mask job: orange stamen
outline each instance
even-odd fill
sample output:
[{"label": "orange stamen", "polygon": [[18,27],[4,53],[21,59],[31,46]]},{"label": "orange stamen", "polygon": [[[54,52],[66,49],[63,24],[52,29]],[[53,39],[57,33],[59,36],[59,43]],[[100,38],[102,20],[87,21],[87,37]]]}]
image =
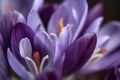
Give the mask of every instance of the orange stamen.
[{"label": "orange stamen", "polygon": [[12,10],[11,7],[7,6],[5,9],[6,12],[8,12]]},{"label": "orange stamen", "polygon": [[39,56],[39,52],[35,52],[34,55],[35,62],[37,66],[37,67],[39,71],[40,63]]},{"label": "orange stamen", "polygon": [[62,30],[63,26],[63,18],[60,18],[58,22],[58,33],[59,35]]},{"label": "orange stamen", "polygon": [[99,51],[98,52],[99,54],[103,54],[107,52],[108,51],[104,48]]}]

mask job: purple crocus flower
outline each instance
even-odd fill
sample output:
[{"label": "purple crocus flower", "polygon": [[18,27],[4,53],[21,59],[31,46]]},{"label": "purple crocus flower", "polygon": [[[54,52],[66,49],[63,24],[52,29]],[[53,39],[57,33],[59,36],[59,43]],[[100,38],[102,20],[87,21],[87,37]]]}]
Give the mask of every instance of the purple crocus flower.
[{"label": "purple crocus flower", "polygon": [[[31,28],[30,28],[26,25],[22,23],[17,23],[14,27],[12,32],[11,41],[11,50],[9,49],[8,48],[7,54],[8,60],[10,65],[15,72],[23,79],[34,79],[35,77],[39,75],[39,77],[37,78],[43,79],[44,77],[40,75],[47,74],[50,80],[51,75],[54,75],[55,79],[58,78],[58,80],[61,75],[65,76],[69,75],[75,72],[86,63],[90,56],[92,54],[96,44],[96,37],[95,33],[88,33],[81,37],[68,47],[65,52],[67,54],[62,54],[64,53],[63,50],[64,48],[60,47],[63,46],[57,40],[55,48],[55,53],[51,53],[52,47],[48,41],[50,37],[46,35],[46,33],[42,30],[39,35],[42,38],[37,38],[37,33],[35,37],[34,33]],[[63,61],[61,61],[63,57],[62,55],[65,55],[64,62],[65,63],[60,63]],[[38,39],[37,42],[38,45],[36,47],[36,39]],[[68,54],[71,52],[75,54],[74,55],[70,54],[72,55]],[[73,66],[71,63],[72,61],[75,62]],[[66,68],[69,66],[72,65],[70,69]],[[81,62],[75,61],[78,60],[81,59]],[[45,43],[44,40],[43,42],[44,36],[46,41]],[[80,46],[83,45],[83,48],[82,46],[80,50],[79,47]],[[51,49],[49,52],[49,48],[51,47]],[[71,58],[71,61],[68,59]],[[62,66],[63,66],[63,68],[59,67]],[[46,44],[46,43],[47,42],[49,45]],[[46,60],[47,62],[47,63],[45,62]],[[56,69],[60,68],[59,69],[59,70]],[[42,44],[41,42],[42,39]],[[88,47],[89,45],[89,49]],[[10,51],[12,50],[12,52]],[[49,71],[50,69],[50,73]],[[52,69],[52,73],[51,71]],[[59,72],[59,76],[58,74]],[[84,55],[85,54],[87,55]],[[78,55],[80,56],[77,56]]]},{"label": "purple crocus flower", "polygon": [[[34,79],[37,75],[41,74],[40,75],[38,78],[42,79],[45,77],[41,76],[42,75],[47,75],[49,76],[47,77],[52,77],[48,75],[50,75],[53,74],[55,78],[53,79],[56,79],[62,76],[67,76],[75,72],[85,64],[91,55],[95,47],[96,43],[96,34],[94,33],[89,33],[82,36],[74,42],[71,40],[73,39],[72,36],[74,34],[72,31],[72,26],[68,24],[67,26],[63,28],[63,30],[61,29],[62,25],[62,18],[59,20],[57,21],[59,22],[57,26],[58,26],[58,31],[56,34],[60,36],[57,38],[56,39],[54,32],[50,33],[50,37],[41,27],[39,30],[38,26],[40,22],[40,20],[37,16],[37,15],[34,11],[34,5],[28,16],[27,23],[27,25],[23,23],[16,23],[13,28],[11,38],[11,49],[10,47],[7,51],[7,55],[9,63],[13,70],[23,79]],[[36,17],[30,14],[34,14],[32,13],[36,14],[36,15],[38,22],[33,23],[30,19]],[[69,59],[70,57],[71,59],[71,61],[76,63],[73,64],[75,65],[70,64]],[[81,4],[81,2],[86,5],[82,5],[84,6],[87,5],[85,1],[80,1]],[[54,48],[49,44],[53,44],[55,47],[55,51]],[[68,65],[69,66],[72,65],[71,68],[67,69]],[[83,46],[79,51],[79,48],[82,44]],[[81,57],[81,62],[78,62],[78,61]],[[55,39],[55,44],[52,43]],[[64,2],[68,4],[69,1]],[[64,58],[64,62],[63,63],[62,58]],[[67,41],[69,41],[65,44],[63,44]],[[72,55],[73,54],[74,54],[73,57],[75,58],[72,58]],[[60,66],[60,70],[56,70],[59,68]],[[66,40],[67,36],[69,37],[68,40],[67,38]],[[51,72],[52,68],[54,70]],[[68,53],[72,52],[72,54],[71,54]],[[44,71],[41,70],[45,70],[45,74]],[[77,3],[76,1],[75,4]],[[70,32],[70,37],[69,35]],[[50,38],[53,37],[52,39]],[[59,41],[61,40],[62,42]],[[57,77],[56,76],[58,75],[58,77]],[[89,45],[89,49],[88,47]],[[65,55],[64,53],[65,51]],[[47,60],[48,58],[48,62]],[[50,69],[50,73],[49,71]]]},{"label": "purple crocus flower", "polygon": [[[98,41],[95,52],[94,53],[90,60],[91,61],[87,63],[89,64],[86,64],[83,68],[83,71],[80,72],[83,72],[87,73],[92,72],[97,72],[103,70],[108,70],[114,68],[114,67],[119,65],[120,64],[119,61],[120,58],[119,57],[120,42],[118,38],[119,38],[120,32],[120,22],[116,21],[111,21],[113,22],[110,22],[104,25],[102,29],[100,29],[100,31],[98,33]],[[99,51],[98,47],[102,49]],[[95,59],[93,62],[92,59]],[[85,69],[87,70],[84,71],[84,69]],[[101,65],[103,66],[100,66]]]},{"label": "purple crocus flower", "polygon": [[[25,17],[28,16],[26,21],[22,16],[22,20],[24,22],[18,21],[17,23],[16,19],[13,26],[12,24],[12,30],[9,30],[13,33],[8,35],[11,39],[10,45],[7,51],[7,55],[8,61],[12,69],[23,79],[34,80],[32,79],[41,80],[56,80],[67,79],[78,72],[80,69],[83,75],[84,72],[82,71],[85,67],[86,70],[87,65],[90,65],[90,68],[87,69],[85,73],[90,73],[88,72],[94,71],[91,67],[91,66],[96,65],[94,66],[99,65],[99,63],[105,60],[105,61],[109,61],[110,59],[101,58],[100,61],[95,62],[97,63],[90,64],[91,62],[94,58],[93,50],[94,52],[98,46],[101,47],[102,42],[103,43],[105,42],[110,38],[105,36],[105,38],[101,37],[101,33],[105,28],[99,32],[97,33],[98,30],[103,18],[101,15],[102,4],[101,3],[97,5],[89,11],[88,10],[88,6],[86,0],[66,0],[60,5],[59,5],[57,9],[50,12],[50,14],[47,18],[48,20],[45,19],[43,15],[44,13],[45,15],[44,10],[53,8],[54,7],[44,8],[46,6],[42,6],[43,0],[36,0],[33,2],[29,1],[34,4],[28,8],[32,8],[28,14],[29,9],[25,7],[25,11],[23,10],[24,8],[18,9],[20,8],[14,8],[13,5],[10,5],[12,10],[16,9],[17,10],[24,14]],[[96,32],[98,36],[98,41],[99,43],[99,38],[103,39],[101,44],[100,43],[96,47],[97,39]],[[104,51],[105,50],[101,48],[97,52],[103,53],[102,50]],[[96,70],[100,70],[105,69],[106,66],[102,68],[99,68]],[[116,36],[113,36],[113,40],[116,39],[117,33]],[[94,16],[92,16],[96,14],[99,13],[98,15]],[[108,48],[108,49],[112,50],[113,49]],[[93,58],[91,56],[93,53]],[[52,17],[51,15],[52,12]]]}]

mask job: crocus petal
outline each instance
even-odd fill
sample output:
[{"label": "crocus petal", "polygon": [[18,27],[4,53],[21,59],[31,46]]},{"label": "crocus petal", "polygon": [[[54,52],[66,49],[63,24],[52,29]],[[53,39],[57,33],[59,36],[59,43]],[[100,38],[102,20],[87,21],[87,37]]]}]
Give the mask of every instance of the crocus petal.
[{"label": "crocus petal", "polygon": [[[54,51],[53,53],[54,49],[52,45],[52,41],[50,37],[44,30],[41,30],[39,31],[35,34],[34,40],[35,48],[36,50],[34,51],[39,51],[40,53],[40,59],[42,59],[45,55],[49,55],[49,56],[53,55]],[[38,45],[38,43],[39,43],[39,44]]]},{"label": "crocus petal", "polygon": [[51,16],[55,10],[56,10],[58,6],[55,4],[49,4],[51,5],[48,4],[46,5],[45,5],[40,9],[39,9],[38,13],[39,11],[39,15],[41,19],[42,20],[45,27],[45,29],[47,29],[48,23],[51,17]]},{"label": "crocus petal", "polygon": [[86,33],[89,32],[96,32],[97,34],[97,30],[98,31],[101,24],[103,20],[103,17],[99,17],[93,21],[88,28],[86,32]]},{"label": "crocus petal", "polygon": [[5,43],[3,38],[1,34],[0,35],[0,43],[3,48],[5,48]]},{"label": "crocus petal", "polygon": [[1,15],[0,22],[0,32],[4,39],[7,45],[9,45],[10,37],[12,31],[13,25],[14,25],[18,22],[25,22],[25,20],[23,16],[19,13],[16,11],[12,11],[8,13],[7,13],[2,16]]},{"label": "crocus petal", "polygon": [[[118,47],[119,47],[120,43],[119,39],[117,38],[119,38],[120,30],[120,22],[116,21],[111,21],[113,22],[110,22],[104,25],[103,28],[102,27],[98,33],[97,32],[98,37],[102,37],[101,38],[105,36],[111,37],[110,38],[105,47],[106,48],[108,53],[112,51]],[[111,45],[112,45],[112,46],[111,47]],[[112,47],[113,46],[115,47]]]},{"label": "crocus petal", "polygon": [[116,76],[116,80],[120,80],[120,65],[119,65],[115,67],[114,73]]},{"label": "crocus petal", "polygon": [[[16,10],[23,14],[23,15],[27,16],[27,14],[31,8],[32,6],[32,4],[34,0],[2,0],[1,3],[2,12],[5,12],[7,8],[10,8],[12,10]],[[22,6],[21,7],[21,5],[22,5]]]},{"label": "crocus petal", "polygon": [[4,79],[8,77],[9,76],[8,72],[9,74],[8,67],[6,60],[5,54],[1,45],[0,46],[0,79]]},{"label": "crocus petal", "polygon": [[8,61],[13,70],[19,75],[22,79],[27,80],[33,79],[33,75],[25,69],[25,67],[19,62],[18,61],[13,55],[10,50],[9,48],[7,51],[7,55]]},{"label": "crocus petal", "polygon": [[31,10],[28,15],[27,19],[27,23],[31,28],[34,32],[36,32],[42,28],[44,28],[44,27],[37,12],[36,12],[33,10]]},{"label": "crocus petal", "polygon": [[21,40],[19,44],[20,55],[24,58],[27,57],[31,58],[32,56],[32,47],[29,39],[27,38],[25,38]]},{"label": "crocus petal", "polygon": [[85,64],[92,54],[95,48],[96,44],[96,42],[97,38],[95,33],[90,33],[86,34],[77,40],[67,49],[65,53],[67,53],[65,55],[65,59],[63,68],[64,70],[63,71],[65,75],[71,74],[73,72],[79,69]]},{"label": "crocus petal", "polygon": [[57,77],[59,76],[53,71],[45,71],[43,72],[37,76],[35,80],[61,80]]},{"label": "crocus petal", "polygon": [[34,2],[31,10],[36,11],[36,12],[43,6],[44,0],[34,0]]},{"label": "crocus petal", "polygon": [[[57,34],[58,34],[58,30],[57,23],[61,17],[62,19],[63,17],[64,21],[63,24],[65,25],[69,24],[73,24],[74,25],[73,32],[74,34],[76,30],[77,30],[77,31],[76,35],[78,34],[80,30],[83,25],[87,15],[87,5],[86,0],[77,0],[75,1],[71,0],[67,0],[65,1],[64,1],[62,5],[59,6],[57,10],[53,14],[50,20],[48,27],[48,31],[49,33],[53,32]],[[78,31],[77,29],[79,27]]]},{"label": "crocus petal", "polygon": [[114,35],[114,32],[115,34],[118,30],[119,31],[120,26],[120,22],[118,21],[112,21],[108,23],[103,26],[102,27],[98,33],[98,36],[102,36],[106,35],[110,36]]},{"label": "crocus petal", "polygon": [[57,40],[56,43],[55,48],[55,52],[53,62],[54,69],[58,72],[56,73],[59,73],[60,76],[62,76],[62,72],[64,59],[64,54],[63,49],[62,49],[60,40]]},{"label": "crocus petal", "polygon": [[67,26],[62,29],[62,31],[59,36],[59,39],[61,42],[62,43],[61,46],[63,49],[64,50],[71,44],[72,40],[72,30],[73,26],[72,28],[69,24]]},{"label": "crocus petal", "polygon": [[23,61],[21,56],[20,57],[19,47],[19,43],[21,39],[26,37],[29,38],[30,42],[32,43],[30,44],[33,44],[33,40],[34,34],[30,27],[29,27],[26,25],[22,23],[17,23],[14,27],[12,32],[11,39],[11,47],[12,51],[15,56],[15,58],[16,56],[18,60],[22,63],[22,61],[24,64],[24,61]]},{"label": "crocus petal", "polygon": [[[120,53],[119,55],[120,50],[117,51],[113,53],[115,54],[107,55],[109,56],[104,56],[97,61],[92,63],[88,63],[90,64],[84,66],[81,71],[83,75],[84,74],[87,74],[97,72],[103,70],[108,70],[112,68],[113,68],[119,64],[120,64],[120,58],[119,57]],[[101,67],[101,65],[102,65],[102,66]]]},{"label": "crocus petal", "polygon": [[97,4],[91,8],[88,14],[87,21],[86,20],[87,25],[88,25],[97,18],[101,16],[102,16],[103,10],[103,4],[101,3],[99,3]]},{"label": "crocus petal", "polygon": [[[86,22],[78,37],[82,36],[90,26],[90,25],[93,26],[91,24],[95,25],[93,24],[95,23],[96,25],[96,21],[98,24],[102,22],[102,18],[101,20],[99,19],[102,15],[103,9],[103,4],[101,3],[99,3],[97,4],[91,8],[88,12],[88,13],[87,17]],[[100,20],[100,22],[98,21],[95,20]],[[94,21],[94,22],[93,23],[93,21]],[[97,27],[96,26],[96,28],[97,28]],[[93,27],[93,29],[94,29],[94,28]]]},{"label": "crocus petal", "polygon": [[[118,33],[116,30],[116,33],[110,38],[105,47],[107,51],[108,54],[105,55],[109,55],[112,54],[114,50],[116,50],[119,46],[120,48],[120,42],[119,38],[120,34],[120,28]],[[112,46],[111,47],[111,45],[112,45]]]},{"label": "crocus petal", "polygon": [[99,36],[97,40],[97,46],[95,47],[100,48],[104,48],[106,44],[110,38],[109,36]]}]

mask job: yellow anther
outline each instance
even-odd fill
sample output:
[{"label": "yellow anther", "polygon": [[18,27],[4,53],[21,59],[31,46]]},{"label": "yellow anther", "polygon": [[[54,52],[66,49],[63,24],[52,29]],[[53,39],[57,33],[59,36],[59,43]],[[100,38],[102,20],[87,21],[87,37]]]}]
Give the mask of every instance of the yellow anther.
[{"label": "yellow anther", "polygon": [[63,18],[60,18],[58,22],[58,33],[59,35],[62,30],[63,26]]},{"label": "yellow anther", "polygon": [[34,55],[35,62],[38,69],[39,71],[40,63],[39,56],[39,52],[36,52],[32,55]]},{"label": "yellow anther", "polygon": [[8,12],[12,10],[11,7],[7,6],[6,8],[5,6],[5,11]]},{"label": "yellow anther", "polygon": [[107,52],[108,51],[104,48],[100,50],[96,53],[100,54],[103,54]]}]

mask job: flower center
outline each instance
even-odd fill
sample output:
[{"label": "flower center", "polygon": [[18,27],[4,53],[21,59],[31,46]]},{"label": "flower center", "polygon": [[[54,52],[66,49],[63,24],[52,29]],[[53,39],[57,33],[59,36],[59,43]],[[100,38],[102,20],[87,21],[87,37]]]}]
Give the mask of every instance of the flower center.
[{"label": "flower center", "polygon": [[35,62],[38,69],[39,72],[40,62],[39,58],[40,60],[39,56],[39,52],[35,52],[34,55]]},{"label": "flower center", "polygon": [[36,64],[38,71],[42,71],[43,69],[43,68],[45,61],[50,57],[47,55],[44,57],[43,58],[40,64],[40,61],[39,52],[36,51],[33,55],[34,55],[35,64]]},{"label": "flower center", "polygon": [[93,62],[101,58],[107,51],[105,48],[101,48],[103,49],[97,50],[93,53],[95,53],[92,58],[91,61]]}]

